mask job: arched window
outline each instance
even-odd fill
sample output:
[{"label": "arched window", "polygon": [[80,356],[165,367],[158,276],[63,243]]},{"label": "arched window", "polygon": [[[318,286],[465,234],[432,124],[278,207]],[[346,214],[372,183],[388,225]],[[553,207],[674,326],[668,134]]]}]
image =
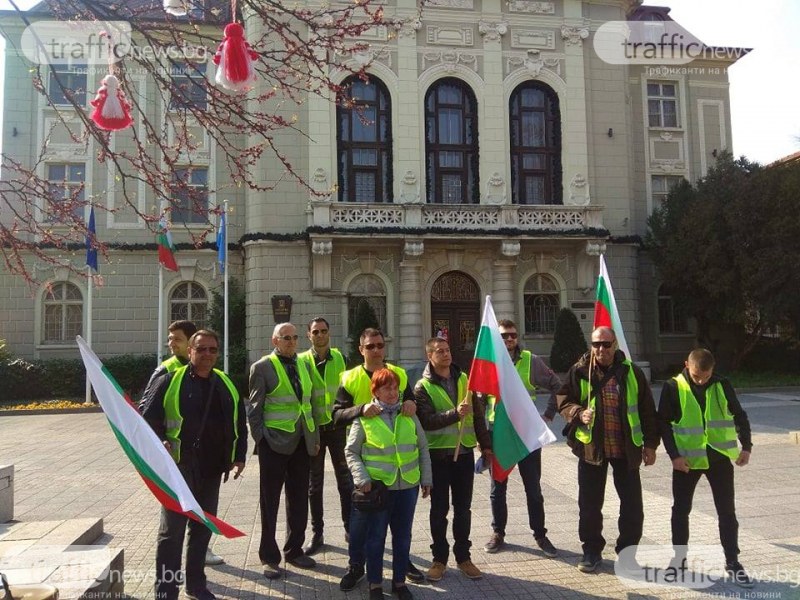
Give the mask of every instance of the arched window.
[{"label": "arched window", "polygon": [[381,330],[387,334],[386,324],[386,290],[381,280],[373,275],[364,274],[356,276],[348,287],[348,332],[359,319],[358,313],[371,310],[375,317]]},{"label": "arched window", "polygon": [[672,292],[666,285],[660,285],[658,292],[659,333],[664,334],[689,333],[688,320],[684,311],[675,305]]},{"label": "arched window", "polygon": [[525,334],[549,335],[554,333],[557,316],[560,309],[560,293],[558,284],[548,275],[536,274],[527,280],[524,291]]},{"label": "arched window", "polygon": [[480,199],[478,156],[478,136],[477,103],[474,94],[467,84],[455,78],[446,78],[436,82],[428,91],[425,97],[426,173],[428,203],[465,204],[478,204]]},{"label": "arched window", "polygon": [[522,84],[515,89],[510,98],[510,136],[512,201],[516,204],[538,205],[545,204],[562,204],[561,121],[558,97],[552,89],[540,82],[530,81]]},{"label": "arched window", "polygon": [[191,320],[200,329],[205,327],[207,318],[208,308],[208,298],[205,289],[199,284],[195,282],[184,282],[177,285],[173,290],[170,296],[170,321],[181,320]]},{"label": "arched window", "polygon": [[368,76],[368,81],[364,82],[358,77],[351,77],[344,82],[345,98],[352,103],[349,107],[337,106],[337,131],[339,200],[349,202],[391,202],[392,194],[391,114],[390,97],[383,83],[373,76]]},{"label": "arched window", "polygon": [[82,294],[78,287],[68,282],[54,283],[46,290],[43,305],[43,344],[71,344],[75,342],[75,337],[83,333],[83,299]]}]

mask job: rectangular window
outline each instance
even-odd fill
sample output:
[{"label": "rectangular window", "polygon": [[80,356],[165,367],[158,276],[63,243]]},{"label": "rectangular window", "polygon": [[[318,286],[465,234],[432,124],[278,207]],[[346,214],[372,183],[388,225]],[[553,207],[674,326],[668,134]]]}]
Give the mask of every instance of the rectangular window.
[{"label": "rectangular window", "polygon": [[647,85],[647,96],[649,127],[678,127],[677,108],[677,84],[673,82],[649,82]]},{"label": "rectangular window", "polygon": [[44,208],[45,220],[56,223],[61,222],[68,223],[73,218],[82,220],[84,216],[85,196],[85,164],[50,163],[46,166],[50,198],[50,203]]},{"label": "rectangular window", "polygon": [[52,105],[72,105],[72,101],[79,106],[86,106],[87,84],[87,65],[83,63],[52,65],[49,76],[48,91]]},{"label": "rectangular window", "polygon": [[659,333],[665,334],[687,333],[689,331],[688,324],[688,320],[684,312],[678,309],[675,305],[671,296],[664,295],[660,295],[658,299],[659,321]]},{"label": "rectangular window", "polygon": [[205,76],[207,64],[203,63],[183,64],[172,65],[170,71],[174,88],[172,94],[169,105],[169,110],[174,111],[192,108],[203,110],[207,109],[207,80]]},{"label": "rectangular window", "polygon": [[668,196],[670,190],[676,185],[681,182],[684,178],[679,176],[670,176],[654,175],[652,178],[652,184],[651,188],[652,192],[651,196],[653,209],[660,208]]},{"label": "rectangular window", "polygon": [[174,188],[172,192],[172,221],[193,224],[206,224],[208,217],[208,168],[204,167],[177,168],[173,175],[173,182]]}]

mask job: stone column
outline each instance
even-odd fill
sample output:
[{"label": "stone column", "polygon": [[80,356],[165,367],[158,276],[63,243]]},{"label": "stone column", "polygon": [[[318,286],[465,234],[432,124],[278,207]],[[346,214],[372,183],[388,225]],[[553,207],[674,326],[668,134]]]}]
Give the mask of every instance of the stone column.
[{"label": "stone column", "polygon": [[405,256],[400,264],[399,325],[397,352],[393,352],[397,361],[407,367],[419,362],[424,356],[422,347],[424,343],[422,324],[422,303],[421,274],[422,262],[419,258],[425,249],[422,241],[407,241],[405,247]]},{"label": "stone column", "polygon": [[517,258],[520,252],[520,242],[516,240],[502,241],[501,252],[503,257],[493,262],[492,281],[493,290],[492,303],[498,319],[508,318],[516,321],[519,315],[516,309],[516,299],[514,285],[514,272],[517,262]]},{"label": "stone column", "polygon": [[506,193],[507,186],[504,178],[507,171],[509,158],[506,143],[508,132],[508,125],[506,121],[506,112],[502,107],[506,104],[503,88],[502,38],[508,32],[508,24],[500,19],[498,13],[495,20],[480,20],[479,31],[483,39],[484,54],[483,61],[484,90],[479,105],[484,108],[480,112],[481,122],[480,126],[481,165],[480,172],[481,194],[481,204],[503,204],[507,202]]}]

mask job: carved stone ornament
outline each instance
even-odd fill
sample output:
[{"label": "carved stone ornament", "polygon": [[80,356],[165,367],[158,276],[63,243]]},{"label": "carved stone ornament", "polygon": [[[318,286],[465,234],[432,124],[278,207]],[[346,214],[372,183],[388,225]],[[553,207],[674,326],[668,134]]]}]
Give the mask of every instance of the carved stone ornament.
[{"label": "carved stone ornament", "polygon": [[479,33],[483,36],[485,41],[500,41],[501,37],[508,32],[508,24],[504,22],[495,23],[484,21],[479,21]]},{"label": "carved stone ornament", "polygon": [[406,241],[404,248],[404,254],[409,257],[417,257],[421,256],[424,252],[424,242],[420,240],[414,241]]},{"label": "carved stone ornament", "polygon": [[569,26],[565,24],[561,26],[561,35],[567,46],[571,45],[582,46],[584,40],[589,37],[589,30],[587,26],[575,27],[577,26]]},{"label": "carved stone ornament", "polygon": [[331,199],[330,195],[331,191],[328,179],[328,174],[326,170],[320,167],[315,170],[312,177],[312,188],[315,193],[312,193],[310,198],[312,201],[323,202],[328,201]]},{"label": "carved stone ornament", "polygon": [[532,49],[527,51],[525,57],[520,56],[510,57],[507,60],[507,68],[509,73],[519,68],[523,68],[527,70],[532,77],[539,77],[542,71],[546,69],[560,76],[561,76],[561,61],[557,58],[542,58],[540,50]]},{"label": "carved stone ornament", "polygon": [[582,174],[578,173],[572,179],[569,186],[570,192],[570,203],[574,205],[588,205],[590,201],[590,187],[588,181]]},{"label": "carved stone ornament", "polygon": [[327,183],[327,173],[325,169],[320,167],[314,171],[313,178],[316,183]]},{"label": "carved stone ornament", "polygon": [[499,172],[494,172],[488,180],[486,188],[486,203],[496,205],[504,204],[506,199],[505,190],[505,181]]},{"label": "carved stone ornament", "polygon": [[401,189],[400,198],[403,203],[413,204],[421,202],[420,188],[417,177],[411,170],[407,170],[401,181]]},{"label": "carved stone ornament", "polygon": [[417,17],[404,21],[399,21],[394,24],[397,31],[397,35],[400,37],[415,38],[418,31],[420,31],[422,27],[422,21]]},{"label": "carved stone ornament", "polygon": [[665,141],[671,141],[674,137],[672,133],[667,131],[664,131],[660,133],[660,138]]},{"label": "carved stone ornament", "polygon": [[333,245],[331,240],[322,240],[318,241],[312,241],[312,254],[320,256],[331,255]]},{"label": "carved stone ornament", "polygon": [[509,257],[516,257],[520,255],[521,249],[521,245],[519,241],[515,240],[510,240],[506,241],[503,241],[501,245],[501,252],[504,256]]},{"label": "carved stone ornament", "polygon": [[434,45],[457,46],[468,47],[474,45],[473,34],[473,26],[462,26],[454,25],[449,27],[437,26],[427,26],[426,30],[427,34],[426,38],[428,45]]},{"label": "carved stone ornament", "polygon": [[448,73],[456,73],[458,65],[463,65],[477,72],[477,55],[458,51],[445,51],[443,52],[427,52],[423,54],[423,59],[424,69],[439,64],[444,65]]},{"label": "carved stone ornament", "polygon": [[593,241],[587,241],[585,251],[587,255],[592,256],[598,256],[606,253],[606,246],[605,242]]},{"label": "carved stone ornament", "polygon": [[519,12],[535,14],[555,14],[555,2],[549,2],[526,0],[509,0],[508,5],[510,12]]},{"label": "carved stone ornament", "polygon": [[426,0],[425,5],[427,7],[446,8],[469,9],[474,9],[474,0]]}]

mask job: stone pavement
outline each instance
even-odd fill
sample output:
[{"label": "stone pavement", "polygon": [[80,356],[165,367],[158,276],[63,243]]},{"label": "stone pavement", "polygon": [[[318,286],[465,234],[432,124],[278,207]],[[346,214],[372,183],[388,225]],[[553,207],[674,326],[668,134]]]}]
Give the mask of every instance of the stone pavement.
[{"label": "stone pavement", "polygon": [[[719,581],[703,592],[651,587],[643,591],[629,588],[614,575],[613,564],[618,504],[611,480],[607,487],[605,535],[609,543],[600,572],[582,575],[575,567],[581,555],[577,532],[577,462],[562,440],[543,449],[543,484],[550,540],[561,550],[559,558],[548,559],[537,549],[527,524],[524,491],[515,472],[509,487],[509,522],[506,550],[490,556],[481,549],[491,533],[487,475],[477,476],[473,506],[473,560],[486,574],[481,581],[468,581],[451,565],[443,580],[434,585],[411,586],[416,598],[507,599],[539,598],[556,599],[622,598],[634,600],[702,598],[759,598],[800,599],[800,445],[791,444],[789,431],[800,431],[800,389],[741,394],[754,428],[754,450],[750,466],[736,470],[737,511],[740,523],[741,562],[761,580],[749,591]],[[106,534],[100,541],[125,551],[126,594],[133,598],[151,598],[158,505],[122,453],[102,414],[0,416],[0,464],[16,464],[16,520],[25,521],[102,517]],[[213,539],[213,550],[227,560],[225,565],[207,568],[212,591],[223,598],[359,599],[368,597],[365,582],[349,594],[339,591],[338,584],[348,560],[332,471],[328,473],[326,545],[316,570],[309,572],[289,567],[284,578],[271,582],[261,576],[257,551],[260,528],[258,513],[258,461],[250,459],[243,478],[222,485],[219,516],[251,535],[233,540]],[[660,447],[656,465],[642,471],[646,519],[644,544],[668,544],[671,500],[670,463]],[[718,544],[716,517],[708,484],[701,480],[696,494],[691,526],[693,543]],[[428,500],[419,499],[411,557],[422,570],[430,566]],[[283,539],[283,514],[279,518],[279,545]],[[564,423],[558,417],[552,429],[560,431]]]}]

